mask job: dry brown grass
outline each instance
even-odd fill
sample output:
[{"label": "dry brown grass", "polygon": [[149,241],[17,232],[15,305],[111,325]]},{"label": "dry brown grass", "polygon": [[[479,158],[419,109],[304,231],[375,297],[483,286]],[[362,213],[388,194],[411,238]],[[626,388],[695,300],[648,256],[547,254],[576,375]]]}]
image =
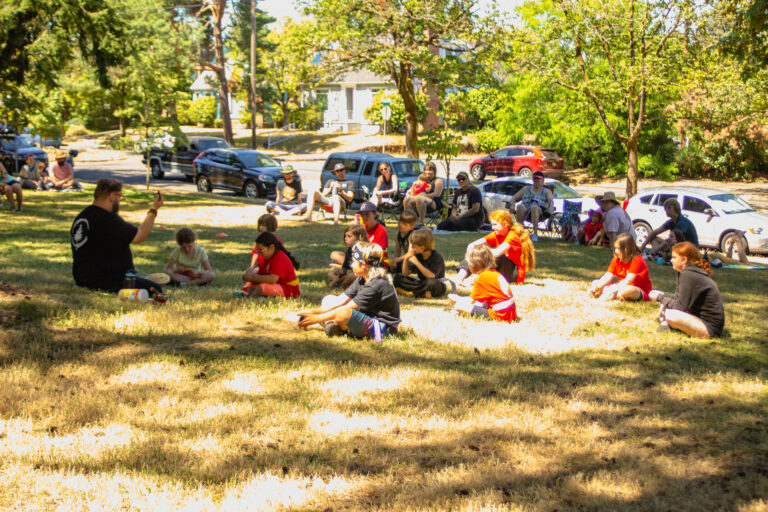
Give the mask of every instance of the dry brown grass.
[{"label": "dry brown grass", "polygon": [[[712,341],[692,340],[676,333],[654,333],[655,308],[648,304],[608,304],[585,298],[586,283],[604,270],[607,256],[600,251],[541,242],[530,283],[514,288],[521,321],[508,325],[454,317],[445,301],[403,300],[403,334],[380,345],[341,338],[329,339],[318,329],[300,332],[285,318],[299,306],[288,301],[233,300],[230,295],[247,260],[260,207],[219,204],[184,207],[171,202],[149,244],[135,249],[136,258],[147,266],[161,266],[171,248],[173,232],[181,225],[195,225],[220,275],[213,287],[197,290],[174,290],[173,306],[118,303],[114,297],[72,288],[63,233],[84,201],[70,195],[49,223],[11,225],[8,244],[1,245],[0,309],[12,315],[0,328],[0,510],[521,510],[768,510],[768,404],[764,273],[735,273],[716,276],[727,304],[729,338]],[[338,227],[283,225],[279,234],[302,261],[302,307],[318,301],[324,291],[324,267],[328,251],[339,244]],[[438,248],[455,264],[468,237],[438,237]],[[668,267],[652,268],[654,283],[670,290],[674,276]],[[27,215],[51,215],[31,193]],[[141,217],[139,206],[126,217]],[[19,250],[30,256],[21,264]]]}]

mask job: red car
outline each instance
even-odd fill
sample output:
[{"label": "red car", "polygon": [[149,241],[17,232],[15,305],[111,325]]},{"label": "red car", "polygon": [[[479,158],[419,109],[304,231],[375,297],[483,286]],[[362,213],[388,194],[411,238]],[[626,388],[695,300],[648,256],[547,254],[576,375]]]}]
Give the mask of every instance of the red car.
[{"label": "red car", "polygon": [[470,163],[469,173],[473,180],[483,180],[487,174],[499,176],[516,175],[523,177],[530,177],[535,172],[540,171],[544,173],[546,177],[555,178],[560,178],[564,170],[564,159],[555,150],[542,148],[535,146],[507,146],[492,153],[488,156],[476,159]]}]

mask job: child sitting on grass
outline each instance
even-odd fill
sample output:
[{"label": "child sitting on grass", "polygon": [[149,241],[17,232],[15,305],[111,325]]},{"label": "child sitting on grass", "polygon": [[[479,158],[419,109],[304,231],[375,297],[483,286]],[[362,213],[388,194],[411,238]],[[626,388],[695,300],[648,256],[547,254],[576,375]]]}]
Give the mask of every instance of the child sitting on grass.
[{"label": "child sitting on grass", "polygon": [[[616,300],[648,301],[652,287],[647,264],[641,255],[631,234],[623,232],[614,243],[614,256],[607,271],[600,279],[593,281],[589,291],[590,295],[596,298],[602,297],[607,300]],[[617,283],[611,284],[616,279]]]},{"label": "child sitting on grass", "polygon": [[418,219],[418,214],[412,210],[404,210],[400,216],[398,224],[398,232],[396,237],[395,256],[391,263],[390,269],[394,273],[400,272],[402,261],[409,248],[409,238],[413,232]]},{"label": "child sitting on grass", "polygon": [[589,218],[577,236],[577,242],[587,245],[607,246],[607,241],[605,237],[605,233],[602,227],[602,213],[598,210],[591,210],[589,213]]},{"label": "child sitting on grass", "polygon": [[263,296],[272,297],[297,298],[300,294],[299,282],[295,270],[300,265],[284,247],[281,241],[272,232],[263,232],[255,240],[258,253],[263,259],[257,269],[250,268],[243,274],[242,278],[246,283],[244,290],[250,297],[259,297]]},{"label": "child sitting on grass", "polygon": [[371,202],[363,202],[360,207],[358,212],[360,220],[367,233],[368,241],[380,246],[383,250],[384,254],[383,265],[389,266],[388,245],[388,234],[386,228],[378,219],[378,209],[376,205]]},{"label": "child sitting on grass", "polygon": [[464,297],[449,293],[448,297],[454,304],[455,310],[461,313],[501,321],[511,322],[517,319],[516,306],[510,284],[504,276],[493,268],[495,264],[495,259],[489,247],[485,244],[473,246],[467,253],[466,258],[470,271],[477,275],[470,296]]},{"label": "child sitting on grass", "polygon": [[168,262],[163,271],[170,277],[172,284],[183,286],[207,285],[215,279],[215,274],[210,264],[206,251],[200,246],[196,244],[197,236],[191,228],[181,228],[176,234],[177,247],[172,251]]},{"label": "child sitting on grass", "polygon": [[352,269],[356,277],[352,284],[339,296],[325,296],[319,308],[309,311],[298,312],[298,327],[303,329],[312,325],[325,322],[325,331],[328,336],[341,335],[347,333],[356,338],[372,338],[379,344],[383,338],[396,334],[400,319],[400,308],[395,289],[387,278],[386,271],[381,267],[383,260],[383,250],[378,245],[367,242],[357,242],[352,248]]},{"label": "child sitting on grass", "polygon": [[[273,233],[277,230],[278,226],[277,218],[273,215],[268,213],[260,216],[257,221],[257,230],[259,234],[266,232]],[[264,259],[260,254],[256,245],[255,244],[250,256],[252,256],[250,265],[246,272],[247,273],[256,270],[263,261]],[[279,237],[276,238],[281,242]]]},{"label": "child sitting on grass", "polygon": [[422,228],[412,233],[410,240],[410,246],[401,263],[401,273],[393,275],[393,283],[398,292],[403,291],[418,298],[422,297],[426,298],[441,297],[446,293],[446,285],[440,281],[445,275],[445,264],[442,255],[434,249],[434,236],[430,228]]},{"label": "child sitting on grass", "polygon": [[[467,252],[475,246],[484,245],[489,247],[495,258],[495,268],[511,283],[522,284],[525,279],[526,273],[535,267],[535,249],[530,237],[522,224],[513,222],[511,214],[506,210],[495,210],[489,216],[493,232],[484,237],[470,243],[467,248]],[[467,261],[463,260],[459,265],[456,280],[456,284],[463,284],[471,274]]]},{"label": "child sitting on grass", "polygon": [[351,254],[352,248],[358,241],[367,241],[367,234],[364,226],[357,224],[352,224],[346,228],[343,234],[343,242],[347,251],[334,251],[330,254],[331,264],[331,269],[328,273],[329,287],[340,287],[345,289],[350,285],[355,278],[351,265]]}]

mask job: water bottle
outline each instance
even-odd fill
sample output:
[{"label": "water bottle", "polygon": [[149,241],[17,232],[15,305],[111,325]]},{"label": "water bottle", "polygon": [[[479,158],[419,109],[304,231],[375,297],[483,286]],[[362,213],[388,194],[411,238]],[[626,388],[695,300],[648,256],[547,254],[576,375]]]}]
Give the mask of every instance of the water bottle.
[{"label": "water bottle", "polygon": [[130,301],[147,302],[149,299],[149,292],[145,289],[121,289],[118,293],[118,297],[122,300]]},{"label": "water bottle", "polygon": [[131,290],[136,288],[136,274],[132,271],[125,272],[123,288]]}]

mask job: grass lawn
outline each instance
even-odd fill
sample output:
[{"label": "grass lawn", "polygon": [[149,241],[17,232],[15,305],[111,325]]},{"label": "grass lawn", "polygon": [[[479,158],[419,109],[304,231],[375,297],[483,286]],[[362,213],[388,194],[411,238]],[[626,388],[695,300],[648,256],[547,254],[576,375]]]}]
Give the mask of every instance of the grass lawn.
[{"label": "grass lawn", "polygon": [[[301,332],[284,319],[289,312],[317,303],[324,293],[328,252],[341,246],[341,227],[284,223],[277,233],[301,262],[302,299],[295,301],[233,299],[253,244],[256,220],[264,207],[241,199],[169,193],[150,240],[133,248],[136,266],[147,272],[161,271],[174,244],[175,229],[194,227],[218,275],[214,285],[203,289],[169,289],[175,302],[165,306],[120,302],[117,297],[74,287],[68,231],[74,216],[91,201],[89,193],[59,194],[27,193],[22,215],[0,210],[0,510],[567,510],[768,510],[768,306],[768,271],[717,270],[715,276],[726,304],[726,338],[706,341],[656,331],[654,304],[602,304],[586,296],[587,283],[603,273],[610,259],[609,251],[543,241],[537,244],[538,267],[529,274],[529,283],[515,288],[521,321],[509,326],[453,317],[446,301],[402,299],[403,325],[400,335],[381,344],[326,336],[319,328]],[[126,189],[121,214],[135,224],[142,219],[151,195]],[[438,236],[437,245],[451,267],[457,263],[472,235]],[[675,276],[671,267],[651,265],[654,287],[673,292]]]}]

